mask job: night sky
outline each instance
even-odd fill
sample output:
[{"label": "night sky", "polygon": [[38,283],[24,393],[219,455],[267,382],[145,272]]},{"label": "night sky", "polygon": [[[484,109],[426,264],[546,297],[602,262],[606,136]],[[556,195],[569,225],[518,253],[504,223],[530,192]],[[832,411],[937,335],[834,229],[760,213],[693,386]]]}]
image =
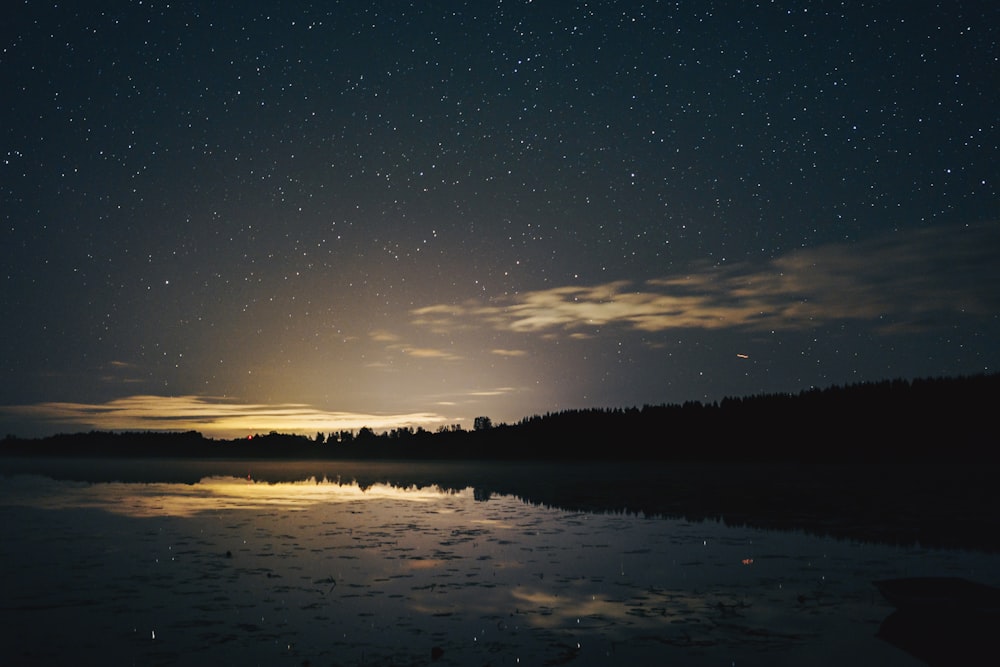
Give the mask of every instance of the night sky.
[{"label": "night sky", "polygon": [[675,403],[892,379],[991,373],[1000,370],[1000,4],[993,2],[529,2],[143,2],[18,2],[7,9],[0,33],[0,309],[0,429],[23,437],[95,429],[196,429],[211,437],[410,426],[432,430],[487,414],[495,423],[565,409]]}]

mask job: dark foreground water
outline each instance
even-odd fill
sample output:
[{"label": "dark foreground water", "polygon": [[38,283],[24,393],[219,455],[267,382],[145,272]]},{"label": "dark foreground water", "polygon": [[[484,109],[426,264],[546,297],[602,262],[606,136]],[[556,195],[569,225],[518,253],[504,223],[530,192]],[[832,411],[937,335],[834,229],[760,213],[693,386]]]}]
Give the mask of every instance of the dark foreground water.
[{"label": "dark foreground water", "polygon": [[[696,665],[925,665],[928,628],[907,628],[873,587],[872,580],[902,576],[954,575],[1000,585],[1000,555],[980,551],[902,546],[822,536],[811,532],[728,526],[717,520],[691,520],[618,512],[568,511],[473,486],[408,484],[434,472],[402,464],[324,464],[324,477],[306,477],[312,463],[142,462],[48,462],[52,476],[9,465],[0,480],[0,584],[0,632],[4,664],[273,665],[580,665],[669,664]],[[930,644],[975,643],[979,638],[942,623]],[[528,466],[521,473],[556,480],[560,467]],[[476,478],[476,465],[448,473]],[[583,487],[576,496],[598,503]],[[646,490],[669,496],[667,488]]]}]

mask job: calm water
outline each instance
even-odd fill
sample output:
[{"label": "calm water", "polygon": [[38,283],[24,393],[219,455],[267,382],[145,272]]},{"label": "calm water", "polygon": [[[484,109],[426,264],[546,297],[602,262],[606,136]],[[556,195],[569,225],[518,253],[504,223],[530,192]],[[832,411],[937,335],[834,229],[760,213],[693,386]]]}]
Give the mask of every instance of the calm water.
[{"label": "calm water", "polygon": [[[354,483],[352,474],[305,479],[294,465],[175,463],[169,472],[159,465],[151,482],[82,481],[10,472],[0,478],[0,511],[6,535],[0,543],[0,628],[7,664],[538,665],[684,664],[689,665],[924,665],[878,632],[892,610],[871,586],[872,579],[943,573],[1000,585],[1000,557],[992,554],[873,545],[791,532],[733,528],[714,521],[698,522],[616,513],[582,513],[537,506],[511,496],[386,483]],[[111,475],[134,480],[148,463]],[[380,475],[391,480],[394,468],[387,465]]]}]

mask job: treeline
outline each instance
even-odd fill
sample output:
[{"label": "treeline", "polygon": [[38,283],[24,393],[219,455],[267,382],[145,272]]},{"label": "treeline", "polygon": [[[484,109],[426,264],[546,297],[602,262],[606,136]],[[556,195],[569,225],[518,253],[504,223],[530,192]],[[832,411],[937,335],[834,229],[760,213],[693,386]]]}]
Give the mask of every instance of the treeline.
[{"label": "treeline", "polygon": [[1000,374],[963,377],[884,381],[803,391],[798,394],[771,394],[704,402],[625,408],[570,410],[527,417],[514,424],[495,424],[487,417],[477,417],[471,430],[454,425],[432,432],[419,428],[401,428],[379,433],[367,428],[306,436],[274,433],[235,440],[210,439],[197,432],[96,432],[58,435],[39,439],[6,438],[0,448],[7,455],[367,459],[568,460],[751,461],[829,462],[948,461],[1000,461],[998,429],[994,412],[1000,392]]}]

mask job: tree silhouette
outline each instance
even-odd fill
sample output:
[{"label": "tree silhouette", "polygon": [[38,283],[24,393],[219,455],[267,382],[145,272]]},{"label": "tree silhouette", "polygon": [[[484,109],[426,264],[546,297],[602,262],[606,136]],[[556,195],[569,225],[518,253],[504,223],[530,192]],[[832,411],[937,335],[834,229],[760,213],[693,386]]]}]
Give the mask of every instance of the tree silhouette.
[{"label": "tree silhouette", "polygon": [[1000,462],[1000,448],[995,447],[995,397],[1000,395],[1000,374],[965,377],[883,381],[823,389],[813,388],[794,394],[765,394],[705,403],[693,401],[678,404],[622,408],[579,409],[526,417],[515,424],[494,424],[488,416],[475,417],[472,431],[464,431],[460,424],[442,425],[433,433],[422,428],[402,427],[378,434],[369,427],[306,436],[272,433],[231,440],[211,440],[196,432],[89,432],[30,440],[9,436],[0,442],[0,455],[26,456],[211,457],[359,459],[370,458],[516,460],[572,461],[576,460],[637,461],[892,463],[905,462]]}]

